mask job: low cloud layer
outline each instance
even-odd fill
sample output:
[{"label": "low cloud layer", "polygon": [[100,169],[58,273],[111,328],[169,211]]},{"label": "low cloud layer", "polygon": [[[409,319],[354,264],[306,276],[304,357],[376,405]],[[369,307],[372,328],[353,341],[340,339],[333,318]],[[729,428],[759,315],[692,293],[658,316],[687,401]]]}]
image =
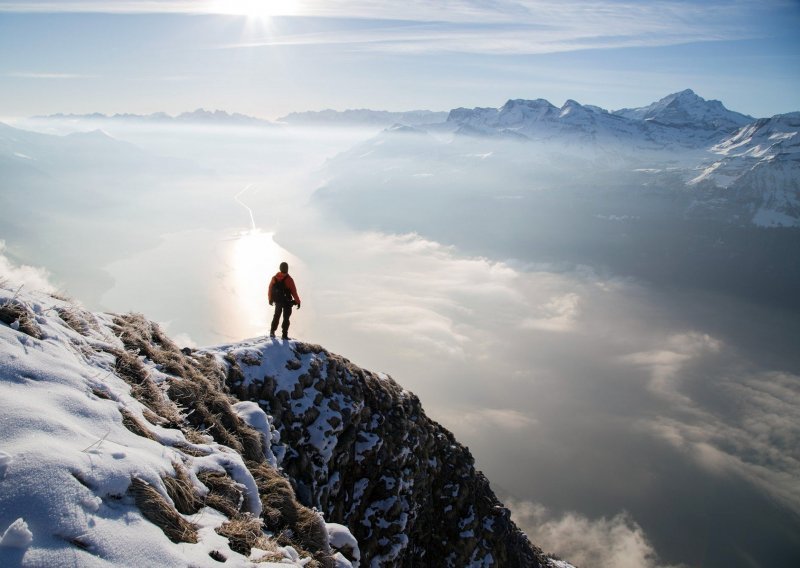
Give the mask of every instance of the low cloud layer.
[{"label": "low cloud layer", "polygon": [[800,488],[797,483],[800,473],[800,376],[779,372],[762,372],[747,376],[722,380],[717,384],[720,400],[729,406],[728,412],[722,413],[695,405],[686,397],[682,400],[678,399],[679,409],[690,416],[681,420],[665,416],[652,421],[647,425],[657,435],[671,444],[710,472],[720,474],[735,474],[747,480],[794,510],[800,512]]},{"label": "low cloud layer", "polygon": [[569,513],[555,517],[542,505],[527,501],[517,501],[512,499],[505,502],[511,510],[513,520],[545,551],[566,559],[577,566],[583,566],[601,568],[668,568],[661,563],[656,552],[642,529],[629,514],[620,513],[610,518],[603,517],[593,520],[576,513]]},{"label": "low cloud layer", "polygon": [[56,287],[50,282],[51,275],[45,268],[38,267],[17,263],[8,257],[6,245],[5,241],[0,240],[0,282],[15,287],[24,286],[28,289],[40,290],[49,293],[53,293],[57,291]]},{"label": "low cloud layer", "polygon": [[[746,356],[737,338],[713,319],[692,316],[698,310],[693,301],[663,295],[634,280],[612,277],[581,266],[523,265],[465,256],[456,249],[410,234],[355,233],[344,229],[315,232],[316,222],[302,222],[296,230],[281,231],[277,238],[303,258],[308,271],[302,278],[315,313],[308,331],[329,348],[346,353],[357,363],[387,372],[421,397],[429,414],[452,430],[476,454],[478,464],[497,485],[523,501],[569,493],[568,506],[555,497],[546,503],[549,510],[525,506],[534,542],[580,565],[653,567],[679,564],[680,551],[660,560],[657,548],[681,533],[687,539],[711,539],[728,525],[722,519],[719,530],[691,523],[676,527],[677,520],[690,514],[706,485],[724,487],[743,481],[752,500],[767,494],[780,509],[800,512],[795,481],[800,475],[796,448],[800,445],[797,410],[800,381],[796,375],[758,366]],[[735,496],[718,488],[719,503],[704,506],[721,507]],[[704,308],[713,314],[724,310],[706,304]],[[744,313],[736,326],[748,325]],[[686,549],[684,558],[692,558],[695,551]]]},{"label": "low cloud layer", "polygon": [[[292,318],[291,336],[322,345],[369,369],[387,372],[420,397],[429,416],[445,425],[469,448],[497,491],[509,495],[518,520],[538,545],[581,566],[657,567],[669,564],[732,566],[749,554],[779,567],[798,547],[800,500],[796,481],[800,476],[800,363],[787,347],[798,333],[797,322],[779,310],[754,311],[747,303],[711,294],[680,293],[577,264],[533,264],[501,257],[486,258],[414,233],[394,233],[378,224],[369,231],[354,230],[307,203],[313,187],[289,174],[305,169],[306,162],[288,162],[264,172],[271,149],[284,146],[278,139],[263,143],[252,165],[260,184],[243,194],[244,175],[207,187],[194,180],[162,188],[157,195],[158,211],[171,227],[128,245],[110,227],[117,217],[78,209],[83,235],[102,236],[112,259],[84,254],[66,260],[52,247],[43,247],[55,266],[93,284],[101,269],[112,284],[95,297],[79,296],[94,308],[144,312],[187,344],[223,343],[265,333],[271,313],[265,297],[267,283],[281,260],[288,260],[304,305]],[[36,287],[48,284],[45,271],[13,263],[0,248],[0,276]],[[61,251],[83,251],[77,233],[49,223],[36,235],[45,242],[60,242]],[[120,202],[127,223],[153,230],[152,215]],[[516,243],[514,227],[506,227],[509,242]],[[253,213],[253,226],[237,195]],[[734,539],[744,531],[749,535],[747,543]],[[212,160],[222,163],[230,157],[221,153]]]}]

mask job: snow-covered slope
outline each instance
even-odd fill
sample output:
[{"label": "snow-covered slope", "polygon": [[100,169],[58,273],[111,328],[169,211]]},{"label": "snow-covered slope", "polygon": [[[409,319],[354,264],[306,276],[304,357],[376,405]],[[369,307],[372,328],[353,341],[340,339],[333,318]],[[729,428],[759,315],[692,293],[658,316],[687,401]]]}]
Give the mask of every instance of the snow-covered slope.
[{"label": "snow-covered slope", "polygon": [[800,112],[793,112],[755,121],[744,126],[712,148],[714,152],[726,157],[752,157],[760,160],[789,159],[800,160]]},{"label": "snow-covered slope", "polygon": [[[741,128],[711,148],[712,156],[708,164],[701,167],[701,173],[691,180],[690,184],[696,186],[704,193],[711,193],[717,201],[721,198],[738,205],[754,225],[765,227],[800,227],[800,111],[758,120]],[[701,208],[704,203],[702,192],[698,201]]]},{"label": "snow-covered slope", "polygon": [[[317,550],[302,546],[302,537],[282,538],[262,531],[263,518],[271,509],[259,486],[280,479],[271,444],[278,441],[268,418],[252,404],[230,407],[208,383],[194,385],[201,362],[169,355],[172,367],[165,367],[130,348],[148,324],[140,319],[88,313],[67,302],[36,293],[15,294],[0,287],[0,534],[0,566],[185,566],[250,565],[250,560],[265,559],[299,566],[329,558],[328,566],[351,566],[351,562],[331,550],[331,540],[348,541],[348,531],[336,525],[326,525],[319,514],[296,505],[292,513],[304,515],[308,531],[320,537]],[[193,427],[187,414],[209,412],[222,413],[221,421]],[[177,403],[178,393],[206,394],[190,408]],[[171,347],[164,338],[148,350],[165,354]],[[227,436],[227,445],[216,441]]]},{"label": "snow-covered slope", "polygon": [[256,562],[312,567],[403,566],[554,566],[515,526],[464,448],[446,430],[426,417],[417,398],[386,376],[365,371],[315,345],[264,338],[195,351],[178,349],[155,325],[138,315],[91,314],[71,303],[42,293],[11,290],[7,283],[0,287],[0,560],[1,566],[217,566],[241,566]]}]

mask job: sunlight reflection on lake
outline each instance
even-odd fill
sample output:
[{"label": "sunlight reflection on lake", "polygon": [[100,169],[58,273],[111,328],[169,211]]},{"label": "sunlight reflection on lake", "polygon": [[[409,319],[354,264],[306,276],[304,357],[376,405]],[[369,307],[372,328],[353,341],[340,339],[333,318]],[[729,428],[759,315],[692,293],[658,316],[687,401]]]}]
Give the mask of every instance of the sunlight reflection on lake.
[{"label": "sunlight reflection on lake", "polygon": [[[273,239],[274,233],[267,233],[254,229],[240,235],[235,241],[231,252],[232,268],[230,273],[232,293],[235,299],[236,313],[234,317],[236,328],[244,330],[245,336],[263,334],[268,328],[270,316],[264,309],[267,299],[267,285],[272,276],[277,272],[279,264],[284,260],[294,266],[294,257],[275,243]],[[230,304],[223,300],[219,303],[228,315]]]},{"label": "sunlight reflection on lake", "polygon": [[286,261],[295,268],[300,261],[274,242],[272,233],[254,229],[237,233],[202,230],[195,230],[163,235],[159,245],[108,265],[105,270],[115,279],[115,286],[102,297],[103,306],[113,311],[124,311],[126,305],[133,305],[176,335],[179,343],[203,345],[236,340],[267,334],[271,312],[267,299],[267,285],[281,262]]}]

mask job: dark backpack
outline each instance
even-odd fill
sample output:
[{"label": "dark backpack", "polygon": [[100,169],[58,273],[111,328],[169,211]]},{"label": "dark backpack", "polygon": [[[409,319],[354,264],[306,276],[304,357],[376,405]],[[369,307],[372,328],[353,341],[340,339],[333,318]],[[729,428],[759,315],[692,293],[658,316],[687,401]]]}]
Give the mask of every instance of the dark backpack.
[{"label": "dark backpack", "polygon": [[282,280],[276,279],[273,288],[273,300],[280,304],[293,304],[293,299],[291,293],[286,284],[286,277]]}]

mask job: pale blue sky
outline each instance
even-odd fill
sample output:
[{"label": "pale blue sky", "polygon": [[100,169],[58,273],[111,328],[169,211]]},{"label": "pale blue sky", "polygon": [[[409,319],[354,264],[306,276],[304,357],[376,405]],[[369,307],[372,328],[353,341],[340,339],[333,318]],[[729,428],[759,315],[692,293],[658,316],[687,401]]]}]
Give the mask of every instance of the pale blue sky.
[{"label": "pale blue sky", "polygon": [[[797,0],[667,1],[646,2],[606,0],[415,0],[402,3],[370,0],[248,0],[134,1],[0,1],[0,117],[67,112],[180,112],[202,107],[274,118],[292,111],[353,108],[446,110],[460,106],[498,106],[510,98],[545,98],[558,105],[570,98],[611,109],[644,105],[670,93],[690,87],[705,98],[722,100],[729,108],[759,117],[800,109],[800,4]],[[260,17],[229,13],[260,11]]]}]

